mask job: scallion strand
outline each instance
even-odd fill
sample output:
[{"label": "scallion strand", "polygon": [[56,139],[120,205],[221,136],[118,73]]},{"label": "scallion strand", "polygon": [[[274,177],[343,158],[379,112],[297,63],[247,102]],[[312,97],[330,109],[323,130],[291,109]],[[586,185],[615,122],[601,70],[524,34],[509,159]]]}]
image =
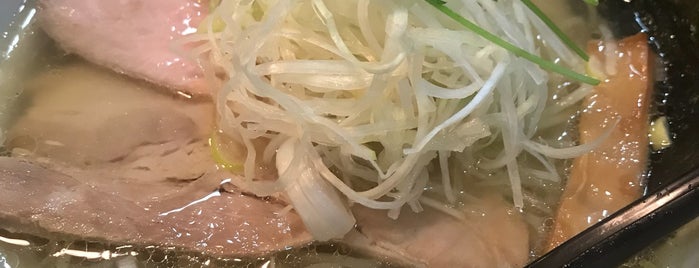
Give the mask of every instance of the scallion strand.
[{"label": "scallion strand", "polygon": [[584,61],[589,61],[589,57],[586,52],[574,43],[570,38],[537,6],[530,0],[521,0],[525,5],[549,27],[566,46],[572,50],[581,57]]},{"label": "scallion strand", "polygon": [[584,0],[584,2],[591,5],[596,6],[600,3],[599,2],[598,0]]},{"label": "scallion strand", "polygon": [[560,74],[574,80],[591,85],[597,85],[601,82],[594,78],[576,72],[572,70],[543,59],[520,48],[508,42],[480,27],[452,10],[444,5],[447,2],[440,0],[424,0],[428,3],[463,26],[491,42],[509,51],[519,57],[521,57],[534,63],[546,70]]}]

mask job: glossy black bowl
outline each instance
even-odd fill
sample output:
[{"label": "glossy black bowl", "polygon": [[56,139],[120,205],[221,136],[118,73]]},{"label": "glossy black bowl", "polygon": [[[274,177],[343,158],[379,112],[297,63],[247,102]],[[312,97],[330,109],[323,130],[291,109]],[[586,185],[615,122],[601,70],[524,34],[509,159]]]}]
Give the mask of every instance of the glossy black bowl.
[{"label": "glossy black bowl", "polygon": [[697,39],[699,23],[699,3],[695,0],[608,0],[600,2],[599,11],[609,22],[610,26],[618,37],[622,37],[645,31],[649,37],[649,42],[659,57],[661,66],[665,67],[665,78],[656,83],[655,105],[659,113],[667,116],[674,145],[652,155],[647,181],[647,189],[644,197],[568,241],[530,264],[529,267],[616,267],[641,250],[699,216],[699,43]]}]

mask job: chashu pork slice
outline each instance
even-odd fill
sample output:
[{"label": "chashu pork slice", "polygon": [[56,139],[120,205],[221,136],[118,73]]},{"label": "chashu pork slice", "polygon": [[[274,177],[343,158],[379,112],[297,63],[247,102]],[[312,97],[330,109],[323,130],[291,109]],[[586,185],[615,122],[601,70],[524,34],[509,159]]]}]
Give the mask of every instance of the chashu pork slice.
[{"label": "chashu pork slice", "polygon": [[288,205],[278,200],[265,200],[244,194],[234,187],[221,187],[222,182],[236,178],[234,174],[219,170],[212,159],[207,140],[213,128],[214,112],[212,102],[177,98],[153,89],[152,85],[114,74],[110,71],[93,65],[77,62],[58,67],[39,76],[27,85],[26,106],[9,131],[5,146],[14,154],[12,158],[0,158],[0,228],[52,238],[85,239],[124,244],[173,246],[184,250],[219,256],[253,257],[310,243],[311,238],[298,215],[292,212],[278,215]]},{"label": "chashu pork slice", "polygon": [[87,183],[95,177],[73,177],[18,158],[0,157],[0,227],[12,232],[25,233],[53,239],[76,239],[145,246],[158,245],[220,257],[254,257],[309,243],[310,239],[299,217],[293,213],[276,215],[285,205],[248,196],[241,193],[220,192],[215,183],[208,179],[186,185],[170,184],[179,191],[170,191],[164,196],[160,193],[153,192],[149,197],[158,197],[151,201],[137,203],[124,196]]},{"label": "chashu pork slice", "polygon": [[616,45],[602,42],[590,44],[591,59],[590,63],[595,70],[602,70],[607,63],[611,64],[616,73],[599,75],[607,77],[602,83],[594,88],[593,93],[585,99],[579,121],[580,143],[589,143],[603,136],[607,131],[611,131],[601,144],[590,152],[575,159],[557,213],[548,246],[552,248],[560,244],[639,198],[642,193],[641,181],[647,167],[649,144],[648,137],[650,98],[653,80],[651,76],[651,55],[646,35],[642,33],[620,40]]},{"label": "chashu pork slice", "polygon": [[485,194],[479,199],[464,206],[465,219],[457,219],[445,213],[428,208],[418,214],[407,208],[403,209],[397,220],[388,218],[385,212],[357,206],[352,210],[357,218],[357,231],[352,232],[344,239],[349,245],[366,254],[386,258],[392,262],[401,263],[411,267],[453,267],[476,268],[503,267],[522,267],[528,262],[530,250],[529,243],[529,231],[521,213],[515,211],[513,206],[497,195]]},{"label": "chashu pork slice", "polygon": [[122,0],[118,1],[100,0],[89,1],[81,0],[39,0],[38,20],[43,30],[68,52],[77,54],[93,62],[133,77],[144,79],[156,84],[162,85],[176,91],[182,91],[192,94],[210,94],[200,68],[192,58],[184,55],[184,45],[178,45],[182,37],[194,32],[198,24],[208,13],[208,1],[192,0]]}]

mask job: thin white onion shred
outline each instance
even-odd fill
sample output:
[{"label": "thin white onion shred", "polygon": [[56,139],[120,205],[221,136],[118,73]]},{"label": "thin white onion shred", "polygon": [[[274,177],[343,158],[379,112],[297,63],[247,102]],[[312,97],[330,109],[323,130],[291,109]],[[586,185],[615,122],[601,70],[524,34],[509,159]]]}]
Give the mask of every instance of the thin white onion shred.
[{"label": "thin white onion shred", "polygon": [[[489,172],[508,173],[515,207],[522,208],[525,203],[522,184],[532,183],[519,173],[538,174],[550,180],[559,180],[549,158],[571,157],[588,150],[597,143],[564,149],[551,148],[532,141],[541,121],[559,115],[546,113],[548,73],[458,26],[422,0],[357,0],[335,1],[313,0],[228,0],[221,3],[203,23],[206,31],[187,38],[191,42],[199,42],[193,51],[195,58],[202,56],[214,64],[206,73],[212,82],[217,76],[226,78],[215,97],[220,131],[245,145],[247,154],[243,184],[256,195],[271,195],[273,191],[283,191],[314,237],[320,241],[341,237],[355,224],[348,206],[355,204],[386,211],[394,219],[406,203],[415,213],[422,210],[421,203],[462,219],[464,214],[450,206],[465,198],[457,189],[468,188],[461,180],[463,175],[450,174],[450,162],[462,159],[484,163]],[[550,53],[568,63],[577,63],[569,50],[517,0],[453,0],[448,5],[487,30],[533,53],[546,49],[539,42],[551,45]],[[276,165],[280,176],[276,181],[257,181],[257,167],[260,157],[266,165]],[[519,168],[521,155],[526,150],[545,166],[545,171]],[[586,92],[573,93],[555,112],[578,102]],[[261,152],[252,141],[260,138],[271,140]],[[422,195],[429,185],[437,185],[429,198]],[[221,31],[214,30],[216,20],[226,25]],[[439,166],[436,170],[429,168],[434,162]]]},{"label": "thin white onion shred", "polygon": [[554,159],[567,159],[581,156],[597,147],[609,137],[620,121],[620,118],[617,118],[607,126],[604,132],[593,140],[587,143],[565,148],[556,148],[529,140],[525,141],[524,146],[533,151]]}]

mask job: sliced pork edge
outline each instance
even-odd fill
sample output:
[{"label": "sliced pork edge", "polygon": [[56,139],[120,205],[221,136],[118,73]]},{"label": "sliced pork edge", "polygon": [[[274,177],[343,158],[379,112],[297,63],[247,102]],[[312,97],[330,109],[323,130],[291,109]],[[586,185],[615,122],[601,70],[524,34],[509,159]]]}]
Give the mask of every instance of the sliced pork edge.
[{"label": "sliced pork edge", "polygon": [[182,37],[196,31],[196,27],[208,12],[208,1],[178,0],[156,0],[94,1],[72,0],[38,0],[38,22],[43,30],[68,52],[82,56],[90,61],[136,78],[144,79],[153,83],[165,86],[175,91],[182,91],[198,95],[209,95],[210,93],[200,68],[194,60],[183,55],[187,44],[179,44]]},{"label": "sliced pork edge", "polygon": [[128,244],[171,246],[184,250],[219,256],[254,257],[310,243],[311,239],[298,216],[292,213],[276,215],[285,206],[237,193],[228,193],[214,189],[202,188],[182,191],[165,199],[149,204],[138,205],[115,194],[103,192],[65,174],[50,170],[28,161],[15,158],[0,157],[0,226],[13,232],[26,233],[44,237],[59,237],[105,241]]}]

